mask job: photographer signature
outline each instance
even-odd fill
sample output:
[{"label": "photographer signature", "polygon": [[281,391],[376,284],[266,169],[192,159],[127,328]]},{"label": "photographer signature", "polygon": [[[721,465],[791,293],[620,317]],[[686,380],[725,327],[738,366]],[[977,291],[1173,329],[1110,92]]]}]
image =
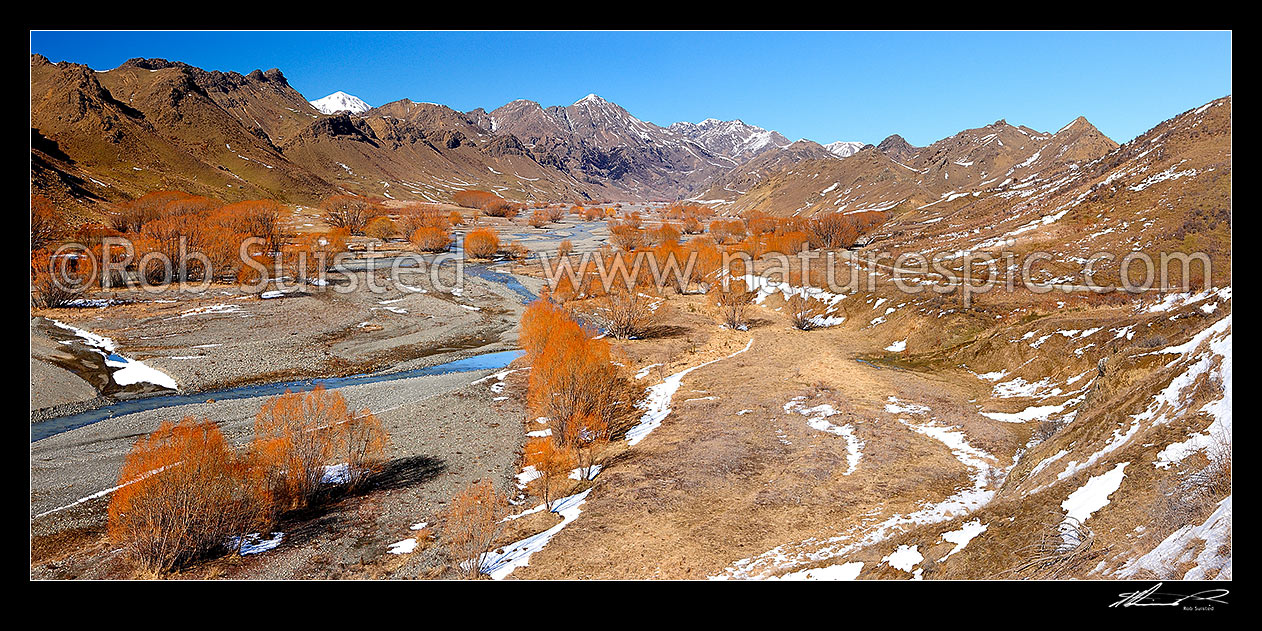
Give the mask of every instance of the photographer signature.
[{"label": "photographer signature", "polygon": [[1109,607],[1160,606],[1179,606],[1188,603],[1202,602],[1206,603],[1229,604],[1224,600],[1220,600],[1230,592],[1226,589],[1211,589],[1188,595],[1183,595],[1157,591],[1164,583],[1158,583],[1144,591],[1126,592],[1119,594],[1122,598]]}]

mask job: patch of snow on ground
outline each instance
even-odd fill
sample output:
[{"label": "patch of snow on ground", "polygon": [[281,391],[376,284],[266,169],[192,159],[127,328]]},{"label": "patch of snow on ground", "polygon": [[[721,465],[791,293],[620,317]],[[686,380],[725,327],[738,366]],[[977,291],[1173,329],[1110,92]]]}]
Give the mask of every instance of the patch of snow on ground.
[{"label": "patch of snow on ground", "polygon": [[835,425],[825,419],[838,413],[830,404],[823,404],[809,408],[804,407],[799,396],[785,404],[784,410],[789,413],[796,412],[807,417],[807,425],[813,429],[829,433],[843,437],[846,441],[847,455],[847,471],[842,475],[850,475],[855,471],[862,456],[862,449],[865,443],[858,439],[851,424]]},{"label": "patch of snow on ground", "polygon": [[226,304],[216,304],[207,306],[194,308],[182,311],[179,317],[183,318],[193,316],[202,315],[229,314],[241,312],[242,310],[239,306]]},{"label": "patch of snow on ground", "polygon": [[1068,406],[1068,403],[1059,405],[1033,406],[1027,408],[1019,412],[1013,413],[987,412],[980,412],[980,414],[993,420],[1010,423],[1023,423],[1035,420],[1043,420],[1048,418],[1053,414],[1064,411]]},{"label": "patch of snow on ground", "polygon": [[821,568],[815,568],[793,572],[780,576],[768,577],[768,580],[831,580],[836,581],[855,580],[863,568],[864,562],[850,562]]},{"label": "patch of snow on ground", "polygon": [[321,482],[327,484],[338,484],[345,483],[349,478],[349,467],[347,463],[342,463],[338,464],[325,466],[324,471],[322,475]]},{"label": "patch of snow on ground", "polygon": [[[265,538],[259,533],[252,533],[245,535],[245,540],[240,546],[240,555],[244,556],[262,553],[275,548],[280,545],[284,537],[284,533],[280,532],[273,532],[271,538]],[[239,539],[238,537],[231,537],[227,545],[232,549],[236,549]]]},{"label": "patch of snow on ground", "polygon": [[541,477],[542,473],[536,470],[533,465],[527,465],[521,472],[516,475],[518,488],[523,489],[532,481]]},{"label": "patch of snow on ground", "polygon": [[923,556],[917,551],[918,546],[912,546],[900,545],[894,552],[882,558],[882,562],[887,562],[890,566],[910,573],[916,565],[923,561]]},{"label": "patch of snow on ground", "polygon": [[943,562],[956,553],[964,549],[972,539],[979,535],[987,530],[988,525],[980,523],[980,520],[975,519],[971,521],[964,523],[959,530],[949,531],[941,535],[942,539],[950,543],[956,544],[954,548],[946,555],[938,561]]},{"label": "patch of snow on ground", "polygon": [[586,475],[584,475],[584,467],[576,468],[570,471],[569,475],[569,479],[578,480],[591,480],[595,479],[602,469],[604,467],[598,463],[586,468]]},{"label": "patch of snow on ground", "polygon": [[418,544],[417,540],[414,538],[409,538],[390,544],[388,551],[391,554],[408,554],[414,551]]},{"label": "patch of snow on ground", "polygon": [[[991,467],[977,458],[986,452],[968,446],[965,441],[956,455],[966,466],[973,462],[973,486],[961,489],[938,503],[927,503],[921,508],[906,515],[897,514],[872,527],[860,526],[847,533],[821,540],[813,538],[792,544],[779,546],[761,554],[734,562],[719,575],[709,577],[713,579],[738,578],[766,578],[778,570],[838,557],[883,541],[909,527],[942,522],[977,510],[986,505],[994,496],[994,491],[986,488]],[[925,415],[930,408],[902,402],[891,396],[885,408],[893,414],[908,412]],[[957,437],[937,433],[948,440],[955,441]],[[946,433],[952,432],[947,428],[937,428]],[[794,550],[792,546],[811,549]],[[904,418],[899,420],[911,426]]]},{"label": "patch of snow on ground", "polygon": [[482,572],[497,580],[503,579],[519,567],[527,566],[532,555],[545,547],[552,538],[577,518],[581,513],[581,507],[590,493],[591,488],[581,493],[557,500],[551,512],[556,513],[562,517],[562,521],[549,529],[498,549],[500,551],[489,553],[483,560]]},{"label": "patch of snow on ground", "polygon": [[[1061,505],[1062,509],[1066,511],[1066,521],[1073,519],[1080,523],[1085,521],[1095,512],[1109,504],[1109,496],[1119,488],[1124,476],[1124,469],[1130,462],[1125,462],[1117,465],[1109,471],[1103,474],[1091,477],[1084,485],[1072,493],[1068,497]],[[1065,534],[1066,543],[1072,545],[1071,535]]]},{"label": "patch of snow on ground", "polygon": [[150,383],[172,390],[178,390],[178,385],[172,377],[139,361],[129,359],[115,352],[116,344],[112,339],[51,319],[51,323],[60,328],[70,331],[85,342],[91,349],[103,356],[107,367],[116,369],[111,374],[111,378],[119,385],[125,386],[140,383]]}]

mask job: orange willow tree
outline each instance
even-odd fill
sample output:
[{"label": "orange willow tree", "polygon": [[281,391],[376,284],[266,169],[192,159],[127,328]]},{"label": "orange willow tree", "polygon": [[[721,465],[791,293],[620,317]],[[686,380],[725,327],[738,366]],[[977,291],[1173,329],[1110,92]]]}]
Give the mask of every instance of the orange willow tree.
[{"label": "orange willow tree", "polygon": [[482,259],[490,259],[500,251],[500,243],[495,231],[487,228],[477,228],[467,233],[464,242],[464,250],[467,258]]},{"label": "orange willow tree", "polygon": [[346,229],[351,235],[363,235],[366,227],[370,220],[384,213],[380,200],[343,194],[330,196],[321,203],[324,221],[332,227]]},{"label": "orange willow tree", "polygon": [[287,508],[304,508],[313,501],[328,476],[356,490],[383,462],[389,438],[380,421],[367,410],[352,412],[341,394],[318,387],[305,394],[289,391],[266,402],[256,417],[252,453],[267,474],[272,494]]},{"label": "orange willow tree", "polygon": [[612,361],[610,346],[606,340],[597,339],[574,320],[563,308],[548,300],[535,300],[523,314],[521,340],[532,368],[528,385],[527,402],[534,415],[548,417],[555,438],[563,440],[570,425],[575,419],[594,417],[602,421],[605,435],[623,428],[634,416],[634,405],[641,393]]},{"label": "orange willow tree", "polygon": [[525,456],[525,465],[533,468],[539,475],[538,484],[541,488],[545,509],[550,511],[555,497],[554,491],[559,483],[565,480],[575,461],[574,454],[564,448],[551,437],[534,437],[527,442]]},{"label": "orange willow tree", "polygon": [[316,497],[322,484],[336,484],[347,490],[356,490],[383,465],[389,438],[380,421],[366,409],[352,414],[341,394],[320,388],[305,394],[287,392],[266,402],[256,418],[254,439],[249,450],[237,451],[228,444],[214,423],[186,418],[178,423],[164,422],[155,432],[137,441],[127,459],[108,510],[108,535],[136,562],[155,572],[167,571],[232,543],[239,546],[247,533],[270,527],[277,514],[287,509],[305,507]]},{"label": "orange willow tree", "polygon": [[138,440],[126,460],[120,478],[120,486],[112,496],[108,510],[108,535],[133,560],[152,571],[166,571],[222,547],[233,536],[239,537],[263,520],[268,499],[266,487],[252,483],[251,464],[232,449],[213,422],[187,417],[178,423],[165,422],[151,434]]}]

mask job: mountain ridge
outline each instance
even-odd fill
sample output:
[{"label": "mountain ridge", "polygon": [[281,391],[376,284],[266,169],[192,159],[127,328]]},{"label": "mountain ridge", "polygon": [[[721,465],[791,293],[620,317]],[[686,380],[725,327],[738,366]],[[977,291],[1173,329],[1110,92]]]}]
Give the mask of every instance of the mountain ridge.
[{"label": "mountain ridge", "polygon": [[[914,147],[895,133],[876,146],[847,140],[822,145],[805,139],[790,143],[781,133],[736,120],[707,118],[697,123],[682,121],[664,127],[639,119],[624,108],[593,93],[563,107],[518,98],[488,112],[481,107],[464,113],[443,105],[401,99],[373,107],[342,91],[311,102],[291,87],[279,69],[247,73],[209,71],[163,59],[133,59],[104,72],[32,55],[32,179],[35,187],[76,206],[88,207],[132,197],[157,188],[177,188],[228,199],[257,196],[311,204],[336,191],[414,201],[446,201],[458,190],[481,187],[518,201],[689,199],[724,204],[724,211],[736,212],[778,199],[773,214],[823,208],[803,197],[806,189],[789,181],[809,164],[812,177],[873,178],[895,183],[905,201],[927,202],[950,193],[1021,178],[1062,164],[1091,160],[1118,145],[1080,116],[1053,134],[1004,122],[959,132],[925,147]],[[770,186],[802,188],[799,193],[761,191],[756,198],[737,199]],[[836,208],[862,202],[829,198]],[[868,188],[861,197],[873,198],[883,186]],[[148,165],[135,163],[137,155],[154,157]],[[816,198],[834,181],[813,188]],[[865,154],[847,168],[838,165]]]}]

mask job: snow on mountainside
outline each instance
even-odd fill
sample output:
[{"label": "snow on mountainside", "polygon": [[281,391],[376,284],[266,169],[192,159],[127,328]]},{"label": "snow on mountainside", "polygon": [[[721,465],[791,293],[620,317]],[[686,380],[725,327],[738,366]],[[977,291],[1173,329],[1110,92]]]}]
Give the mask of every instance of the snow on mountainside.
[{"label": "snow on mountainside", "polygon": [[839,141],[822,145],[832,153],[838,157],[845,158],[855,154],[864,147],[866,143],[851,141]]},{"label": "snow on mountainside", "polygon": [[332,114],[341,111],[347,111],[354,114],[360,114],[373,107],[357,97],[343,92],[338,91],[320,99],[311,101],[311,105],[324,114]]},{"label": "snow on mountainside", "polygon": [[516,136],[540,163],[552,165],[578,181],[632,198],[671,198],[697,191],[714,176],[738,165],[746,158],[737,159],[711,149],[681,133],[637,118],[620,106],[591,93],[569,106],[544,107],[530,100],[515,100],[490,112],[470,111],[467,116],[489,131],[492,126],[496,134]]},{"label": "snow on mountainside", "polygon": [[707,118],[699,123],[679,122],[670,125],[669,130],[693,140],[710,151],[732,158],[752,158],[769,149],[786,147],[791,143],[778,132],[747,124],[740,120],[724,121],[712,118]]}]

